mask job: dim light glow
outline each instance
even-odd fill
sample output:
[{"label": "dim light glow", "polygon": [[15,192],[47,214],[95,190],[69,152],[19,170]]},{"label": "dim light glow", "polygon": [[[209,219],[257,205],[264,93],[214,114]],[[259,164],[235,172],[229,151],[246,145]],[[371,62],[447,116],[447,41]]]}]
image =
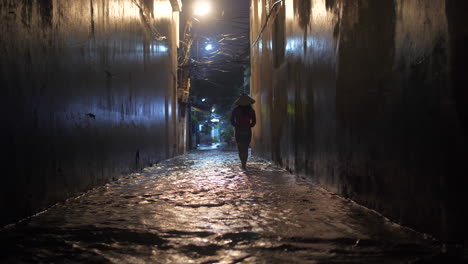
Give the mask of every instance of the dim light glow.
[{"label": "dim light glow", "polygon": [[285,6],[286,20],[289,21],[293,21],[295,16],[294,11],[294,1],[292,0],[286,0],[285,2]]},{"label": "dim light glow", "polygon": [[171,3],[168,1],[155,1],[153,5],[154,5],[154,11],[153,11],[155,19],[169,19],[173,16],[172,15],[173,12]]},{"label": "dim light glow", "polygon": [[211,6],[209,2],[205,1],[199,1],[195,3],[194,10],[194,15],[197,16],[205,16],[211,12]]},{"label": "dim light glow", "polygon": [[206,100],[206,98],[202,98],[202,102],[205,102]]},{"label": "dim light glow", "polygon": [[220,121],[219,119],[215,118],[214,118],[210,120],[212,121],[210,122],[216,123]]},{"label": "dim light glow", "polygon": [[167,52],[168,51],[168,47],[167,47],[163,45],[159,45],[159,47],[158,45],[159,51],[163,52]]},{"label": "dim light glow", "polygon": [[140,15],[138,7],[133,3],[131,2],[120,2],[112,1],[110,2],[109,3],[109,18],[115,20],[125,20],[138,19]]}]

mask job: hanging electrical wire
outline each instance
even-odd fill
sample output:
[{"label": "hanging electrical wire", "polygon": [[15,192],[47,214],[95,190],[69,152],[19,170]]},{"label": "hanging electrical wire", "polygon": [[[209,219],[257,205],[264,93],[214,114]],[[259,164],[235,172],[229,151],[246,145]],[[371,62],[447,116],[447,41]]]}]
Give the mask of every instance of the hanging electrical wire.
[{"label": "hanging electrical wire", "polygon": [[138,7],[140,11],[140,15],[142,19],[143,25],[150,31],[153,36],[155,40],[160,41],[166,40],[168,38],[167,37],[163,35],[154,27],[150,21],[149,17],[144,10],[137,0],[132,0],[133,3]]},{"label": "hanging electrical wire", "polygon": [[214,23],[216,23],[218,29],[222,29],[220,33],[217,29],[213,32],[199,30],[195,29],[195,32],[191,32],[193,28],[191,24],[195,19],[191,16],[187,20],[190,24],[187,24],[183,34],[183,39],[180,44],[178,61],[180,70],[191,72],[189,74],[193,80],[217,78],[219,73],[226,73],[243,71],[242,69],[249,64],[250,56],[250,33],[249,29],[250,25],[249,17],[249,11],[242,13],[237,13],[230,16],[223,13],[220,18],[213,18]]},{"label": "hanging electrical wire", "polygon": [[274,2],[270,9],[266,18],[266,20],[261,29],[256,39],[252,44],[252,47],[256,45],[258,42],[262,34],[266,28],[266,26],[267,26],[271,16],[272,16],[274,10],[279,4],[283,4],[284,2],[284,0],[279,0],[275,2]]}]

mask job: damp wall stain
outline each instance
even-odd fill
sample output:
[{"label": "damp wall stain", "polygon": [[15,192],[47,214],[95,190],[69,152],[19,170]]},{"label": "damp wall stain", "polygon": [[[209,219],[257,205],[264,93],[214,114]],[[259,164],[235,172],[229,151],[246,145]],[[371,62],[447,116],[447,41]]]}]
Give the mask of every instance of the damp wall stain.
[{"label": "damp wall stain", "polygon": [[[466,16],[467,4],[448,0],[425,1],[421,0],[404,1],[338,0],[285,0],[278,9],[257,44],[252,47],[251,58],[252,68],[251,91],[257,102],[255,109],[259,115],[254,134],[253,148],[255,153],[271,159],[294,172],[305,176],[331,190],[381,212],[393,220],[446,240],[463,240],[467,233],[463,224],[466,219],[466,206],[459,203],[464,197],[462,186],[466,186],[465,167],[467,163],[466,138],[468,96],[464,89],[467,79],[465,64],[468,58],[465,46],[468,34],[464,26],[468,22]],[[267,15],[264,0],[254,0],[251,4],[252,39],[256,39]],[[284,39],[285,45],[275,45],[279,39]],[[274,58],[285,56],[278,64]]]},{"label": "damp wall stain", "polygon": [[[59,0],[26,0],[20,1],[6,0],[0,2],[0,81],[1,87],[0,108],[2,113],[0,130],[2,175],[0,191],[0,224],[5,224],[35,213],[56,202],[107,182],[116,177],[141,168],[177,154],[184,149],[177,140],[178,130],[177,101],[174,96],[176,70],[177,32],[178,22],[174,19],[170,1],[94,0],[65,1]],[[155,37],[156,33],[167,38],[162,40]]]}]

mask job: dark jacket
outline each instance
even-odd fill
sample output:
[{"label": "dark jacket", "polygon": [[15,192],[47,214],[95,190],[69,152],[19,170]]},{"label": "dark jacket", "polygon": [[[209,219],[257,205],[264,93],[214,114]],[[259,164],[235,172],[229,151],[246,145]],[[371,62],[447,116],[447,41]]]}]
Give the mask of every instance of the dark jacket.
[{"label": "dark jacket", "polygon": [[256,122],[256,117],[255,112],[251,107],[247,106],[237,106],[233,111],[231,115],[231,123],[236,129],[237,130],[250,130],[250,128],[255,126]]}]

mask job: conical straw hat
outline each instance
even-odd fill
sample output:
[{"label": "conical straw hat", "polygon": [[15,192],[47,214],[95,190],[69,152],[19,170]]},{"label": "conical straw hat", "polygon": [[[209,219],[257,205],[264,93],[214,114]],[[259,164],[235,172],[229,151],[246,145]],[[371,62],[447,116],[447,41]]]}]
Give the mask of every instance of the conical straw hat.
[{"label": "conical straw hat", "polygon": [[245,94],[242,94],[234,103],[234,104],[242,106],[250,105],[255,103],[255,100],[253,99],[249,96]]}]

